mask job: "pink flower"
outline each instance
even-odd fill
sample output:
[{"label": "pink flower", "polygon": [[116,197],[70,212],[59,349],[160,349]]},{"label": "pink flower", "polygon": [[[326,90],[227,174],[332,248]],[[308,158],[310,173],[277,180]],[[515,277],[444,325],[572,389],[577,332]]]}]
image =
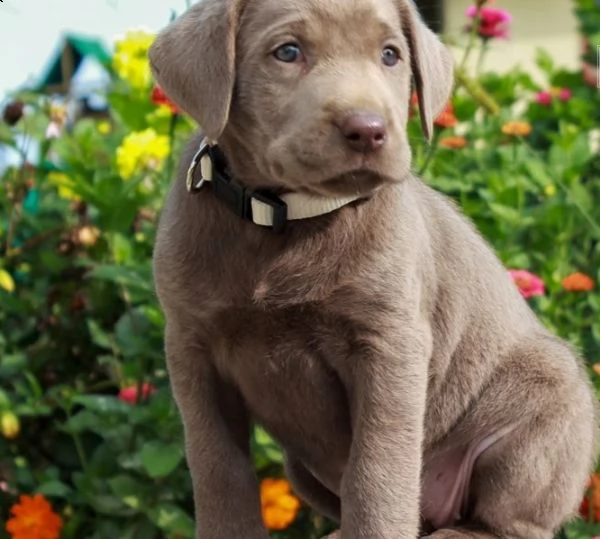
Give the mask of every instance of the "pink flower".
[{"label": "pink flower", "polygon": [[471,19],[479,18],[479,26],[478,31],[480,36],[485,39],[498,38],[507,38],[509,34],[509,26],[512,21],[512,15],[506,10],[488,6],[479,8],[474,5],[467,9],[467,16]]},{"label": "pink flower", "polygon": [[541,91],[543,92],[539,92],[536,96],[536,102],[541,105],[547,106],[551,105],[552,101],[553,101],[553,97],[550,91]]},{"label": "pink flower", "polygon": [[[118,395],[118,398],[128,403],[132,404],[136,404],[138,399],[138,389],[137,385],[133,385],[121,389]],[[142,386],[142,400],[146,399],[157,390],[152,384],[148,383],[144,383]]]},{"label": "pink flower", "polygon": [[572,97],[572,91],[568,88],[556,88],[554,87],[549,90],[539,92],[536,96],[536,102],[541,105],[548,106],[552,103],[554,99],[558,99],[563,102],[569,101]]},{"label": "pink flower", "polygon": [[558,94],[559,101],[560,100],[564,102],[569,101],[572,97],[572,92],[570,89],[566,88],[561,88]]},{"label": "pink flower", "polygon": [[543,280],[535,274],[525,270],[520,270],[512,269],[508,271],[509,275],[518,288],[522,296],[527,299],[536,296],[542,296],[545,292],[545,286]]}]

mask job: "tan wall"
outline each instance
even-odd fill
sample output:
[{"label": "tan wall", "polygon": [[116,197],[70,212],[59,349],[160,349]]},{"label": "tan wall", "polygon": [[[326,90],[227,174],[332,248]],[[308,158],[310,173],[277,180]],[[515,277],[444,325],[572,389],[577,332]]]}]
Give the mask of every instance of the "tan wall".
[{"label": "tan wall", "polygon": [[[494,40],[486,64],[486,69],[503,70],[519,65],[526,69],[535,71],[536,49],[541,48],[549,52],[557,65],[573,68],[577,66],[579,61],[580,45],[576,17],[572,14],[572,0],[496,0],[495,6],[509,11],[513,16],[511,35],[510,40]],[[446,32],[451,36],[457,36],[465,24],[465,11],[472,1],[468,0],[445,0]],[[460,58],[460,50],[456,53]]]}]

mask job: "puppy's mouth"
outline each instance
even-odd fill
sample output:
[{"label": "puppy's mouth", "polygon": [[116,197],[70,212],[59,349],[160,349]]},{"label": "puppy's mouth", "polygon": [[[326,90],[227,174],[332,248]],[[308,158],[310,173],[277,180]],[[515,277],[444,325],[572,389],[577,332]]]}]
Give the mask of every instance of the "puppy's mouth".
[{"label": "puppy's mouth", "polygon": [[369,196],[385,184],[395,182],[393,178],[383,175],[375,170],[365,166],[342,173],[327,179],[310,187],[317,193],[326,196]]}]

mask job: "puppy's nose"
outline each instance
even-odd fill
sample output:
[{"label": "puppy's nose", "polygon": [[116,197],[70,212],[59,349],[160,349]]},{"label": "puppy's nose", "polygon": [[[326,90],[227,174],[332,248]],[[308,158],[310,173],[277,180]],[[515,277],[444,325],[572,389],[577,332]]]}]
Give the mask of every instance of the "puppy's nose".
[{"label": "puppy's nose", "polygon": [[349,147],[354,151],[362,153],[371,153],[377,151],[384,145],[386,138],[386,128],[384,119],[377,114],[365,112],[360,112],[349,115],[341,122],[340,129]]}]

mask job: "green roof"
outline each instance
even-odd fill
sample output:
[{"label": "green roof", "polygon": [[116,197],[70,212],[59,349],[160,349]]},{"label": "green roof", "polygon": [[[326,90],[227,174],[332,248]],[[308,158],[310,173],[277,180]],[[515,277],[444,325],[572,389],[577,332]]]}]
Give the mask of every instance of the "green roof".
[{"label": "green roof", "polygon": [[44,75],[36,86],[35,90],[42,90],[49,86],[63,84],[63,74],[61,64],[61,59],[66,46],[70,46],[73,50],[74,56],[73,61],[73,73],[75,73],[84,59],[88,57],[92,57],[109,70],[111,65],[112,57],[109,51],[100,39],[70,34],[66,34],[63,38],[57,50],[48,62],[48,66],[44,71]]}]

